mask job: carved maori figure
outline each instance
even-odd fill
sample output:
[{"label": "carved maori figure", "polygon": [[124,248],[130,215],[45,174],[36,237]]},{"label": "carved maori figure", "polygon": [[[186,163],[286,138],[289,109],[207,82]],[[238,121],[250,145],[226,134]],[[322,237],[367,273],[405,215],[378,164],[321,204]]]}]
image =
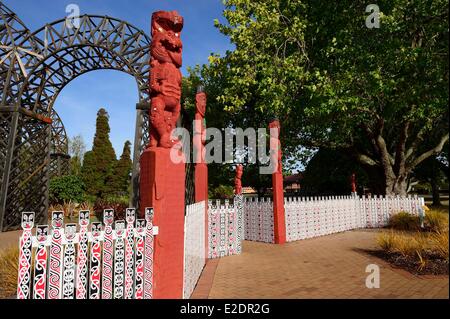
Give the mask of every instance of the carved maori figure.
[{"label": "carved maori figure", "polygon": [[237,165],[236,169],[235,182],[235,194],[238,195],[242,194],[242,184],[241,180],[243,173],[243,166],[241,165]]},{"label": "carved maori figure", "polygon": [[273,163],[277,162],[273,172],[273,173],[277,173],[281,174],[282,172],[282,152],[281,143],[279,139],[280,135],[280,125],[279,121],[276,119],[269,123],[269,129],[274,129],[278,130],[276,136],[272,136],[272,132],[270,135],[271,135],[270,147],[272,155],[273,157],[274,155]]},{"label": "carved maori figure", "polygon": [[354,172],[351,176],[351,183],[352,193],[356,193],[356,175]]},{"label": "carved maori figure", "polygon": [[181,109],[180,101],[181,97],[181,83],[182,77],[179,69],[182,65],[182,42],[180,38],[180,33],[183,27],[183,18],[175,11],[159,11],[152,14],[152,33],[151,56],[151,66],[150,89],[151,100],[150,119],[151,124],[150,139],[150,147],[157,147],[170,148],[179,141],[171,138],[171,133],[176,125]]},{"label": "carved maori figure", "polygon": [[206,128],[205,117],[207,101],[207,96],[202,87],[201,86],[197,89],[196,100],[196,111],[194,119],[194,145],[195,163],[205,163],[206,160],[205,155],[205,150],[204,146],[206,142]]}]

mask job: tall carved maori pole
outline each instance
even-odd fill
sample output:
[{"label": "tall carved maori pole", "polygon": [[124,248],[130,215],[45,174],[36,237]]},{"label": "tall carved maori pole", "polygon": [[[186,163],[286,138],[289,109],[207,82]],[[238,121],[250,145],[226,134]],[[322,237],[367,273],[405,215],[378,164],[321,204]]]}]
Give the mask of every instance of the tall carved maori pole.
[{"label": "tall carved maori pole", "polygon": [[[197,87],[196,102],[196,111],[194,121],[194,130],[193,143],[194,149],[195,171],[194,175],[195,185],[195,202],[208,201],[208,170],[206,160],[206,152],[205,148],[206,138],[206,126],[205,117],[207,101],[207,96],[202,86]],[[205,258],[208,257],[208,224],[207,205],[205,205]]]},{"label": "tall carved maori pole", "polygon": [[185,189],[185,163],[183,154],[177,139],[172,136],[172,131],[175,127],[180,113],[181,85],[182,76],[179,69],[182,64],[182,43],[180,37],[180,33],[183,27],[183,18],[175,11],[159,11],[152,14],[151,74],[150,83],[151,104],[150,115],[151,128],[149,148],[145,150],[141,158],[140,205],[142,209],[140,217],[144,217],[144,207],[154,207],[154,225],[158,227],[159,233],[155,234],[154,253],[154,273],[153,298],[182,298],[183,290],[184,233]]},{"label": "tall carved maori pole", "polygon": [[269,123],[270,135],[270,149],[273,157],[271,162],[276,164],[275,165],[272,175],[273,199],[274,227],[274,239],[276,244],[282,244],[286,242],[286,228],[285,221],[284,198],[283,184],[282,165],[282,153],[281,144],[279,139],[280,133],[280,124],[278,120],[274,119]]},{"label": "tall carved maori pole", "polygon": [[356,184],[356,174],[354,173],[352,173],[351,177],[351,181],[352,195],[355,196],[357,195]]},{"label": "tall carved maori pole", "polygon": [[234,182],[235,184],[235,195],[241,195],[242,193],[242,181],[241,181],[243,173],[243,166],[241,165],[237,165],[236,168],[236,173]]}]

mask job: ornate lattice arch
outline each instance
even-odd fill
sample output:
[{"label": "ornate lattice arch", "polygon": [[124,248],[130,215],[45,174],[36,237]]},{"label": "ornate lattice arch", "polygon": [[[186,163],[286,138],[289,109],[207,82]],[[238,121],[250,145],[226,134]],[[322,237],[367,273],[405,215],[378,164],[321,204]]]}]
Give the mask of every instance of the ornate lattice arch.
[{"label": "ornate lattice arch", "polygon": [[58,155],[64,155],[66,148],[61,153],[61,134],[54,134],[61,131],[62,122],[53,110],[55,101],[62,89],[72,80],[85,73],[100,69],[111,69],[125,72],[135,77],[137,82],[139,99],[137,107],[133,179],[133,189],[132,204],[138,206],[139,158],[148,140],[149,123],[146,109],[149,104],[148,80],[150,71],[149,54],[151,39],[142,31],[123,21],[105,16],[84,15],[80,17],[79,28],[73,28],[71,23],[62,19],[46,25],[32,34],[11,10],[7,9],[0,1],[0,38],[1,42],[0,51],[1,92],[0,101],[0,174],[2,178],[0,204],[0,230],[10,229],[19,225],[21,211],[36,211],[38,221],[46,218],[48,207],[48,181]]}]

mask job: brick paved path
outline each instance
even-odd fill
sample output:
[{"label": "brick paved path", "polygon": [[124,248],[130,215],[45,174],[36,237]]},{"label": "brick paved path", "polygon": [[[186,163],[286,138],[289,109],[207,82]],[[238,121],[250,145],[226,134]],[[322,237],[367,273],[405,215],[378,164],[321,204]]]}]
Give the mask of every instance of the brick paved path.
[{"label": "brick paved path", "polygon": [[[449,276],[415,276],[403,270],[393,268],[379,258],[370,255],[362,250],[376,248],[375,240],[379,230],[358,230],[290,243],[280,246],[254,242],[244,242],[242,255],[226,257],[219,260],[209,261],[191,298],[351,298],[449,298]],[[380,289],[369,289],[364,285],[367,275],[365,271],[368,264],[377,264],[380,268]]]}]

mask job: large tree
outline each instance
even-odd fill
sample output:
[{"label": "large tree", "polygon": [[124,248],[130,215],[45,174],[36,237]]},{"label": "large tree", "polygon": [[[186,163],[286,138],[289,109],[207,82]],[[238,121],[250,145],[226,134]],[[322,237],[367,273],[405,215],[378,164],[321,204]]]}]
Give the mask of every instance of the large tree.
[{"label": "large tree", "polygon": [[[405,195],[407,188],[408,175],[423,161],[439,153],[448,141],[448,2],[443,0],[428,1],[418,0],[386,0],[377,2],[380,9],[380,28],[366,28],[366,1],[345,0],[337,2],[322,0],[288,0],[284,1],[248,0],[226,0],[224,13],[227,23],[216,23],[220,31],[229,37],[236,48],[222,56],[212,56],[209,74],[221,77],[223,93],[216,98],[229,111],[236,113],[245,111],[245,118],[253,118],[253,114],[278,115],[283,127],[282,143],[286,157],[294,156],[299,146],[335,148],[345,152],[363,165],[370,176],[383,179],[378,193]],[[424,150],[419,147],[425,142],[432,147]]]},{"label": "large tree", "polygon": [[107,184],[113,174],[113,169],[116,162],[117,161],[114,149],[109,138],[110,129],[109,124],[109,116],[105,109],[102,108],[97,112],[96,127],[92,151],[90,151],[85,154],[82,170],[83,181],[85,183],[88,194],[100,198],[105,196],[109,192],[109,187]]},{"label": "large tree", "polygon": [[71,175],[80,176],[81,174],[82,164],[85,152],[86,152],[86,146],[83,139],[82,135],[77,135],[70,139],[69,140],[69,155],[71,156],[70,163],[70,173]]},{"label": "large tree", "polygon": [[131,141],[126,141],[124,145],[122,154],[119,159],[114,166],[113,173],[110,179],[109,188],[109,192],[113,195],[128,195],[131,178],[132,167],[131,152]]}]

